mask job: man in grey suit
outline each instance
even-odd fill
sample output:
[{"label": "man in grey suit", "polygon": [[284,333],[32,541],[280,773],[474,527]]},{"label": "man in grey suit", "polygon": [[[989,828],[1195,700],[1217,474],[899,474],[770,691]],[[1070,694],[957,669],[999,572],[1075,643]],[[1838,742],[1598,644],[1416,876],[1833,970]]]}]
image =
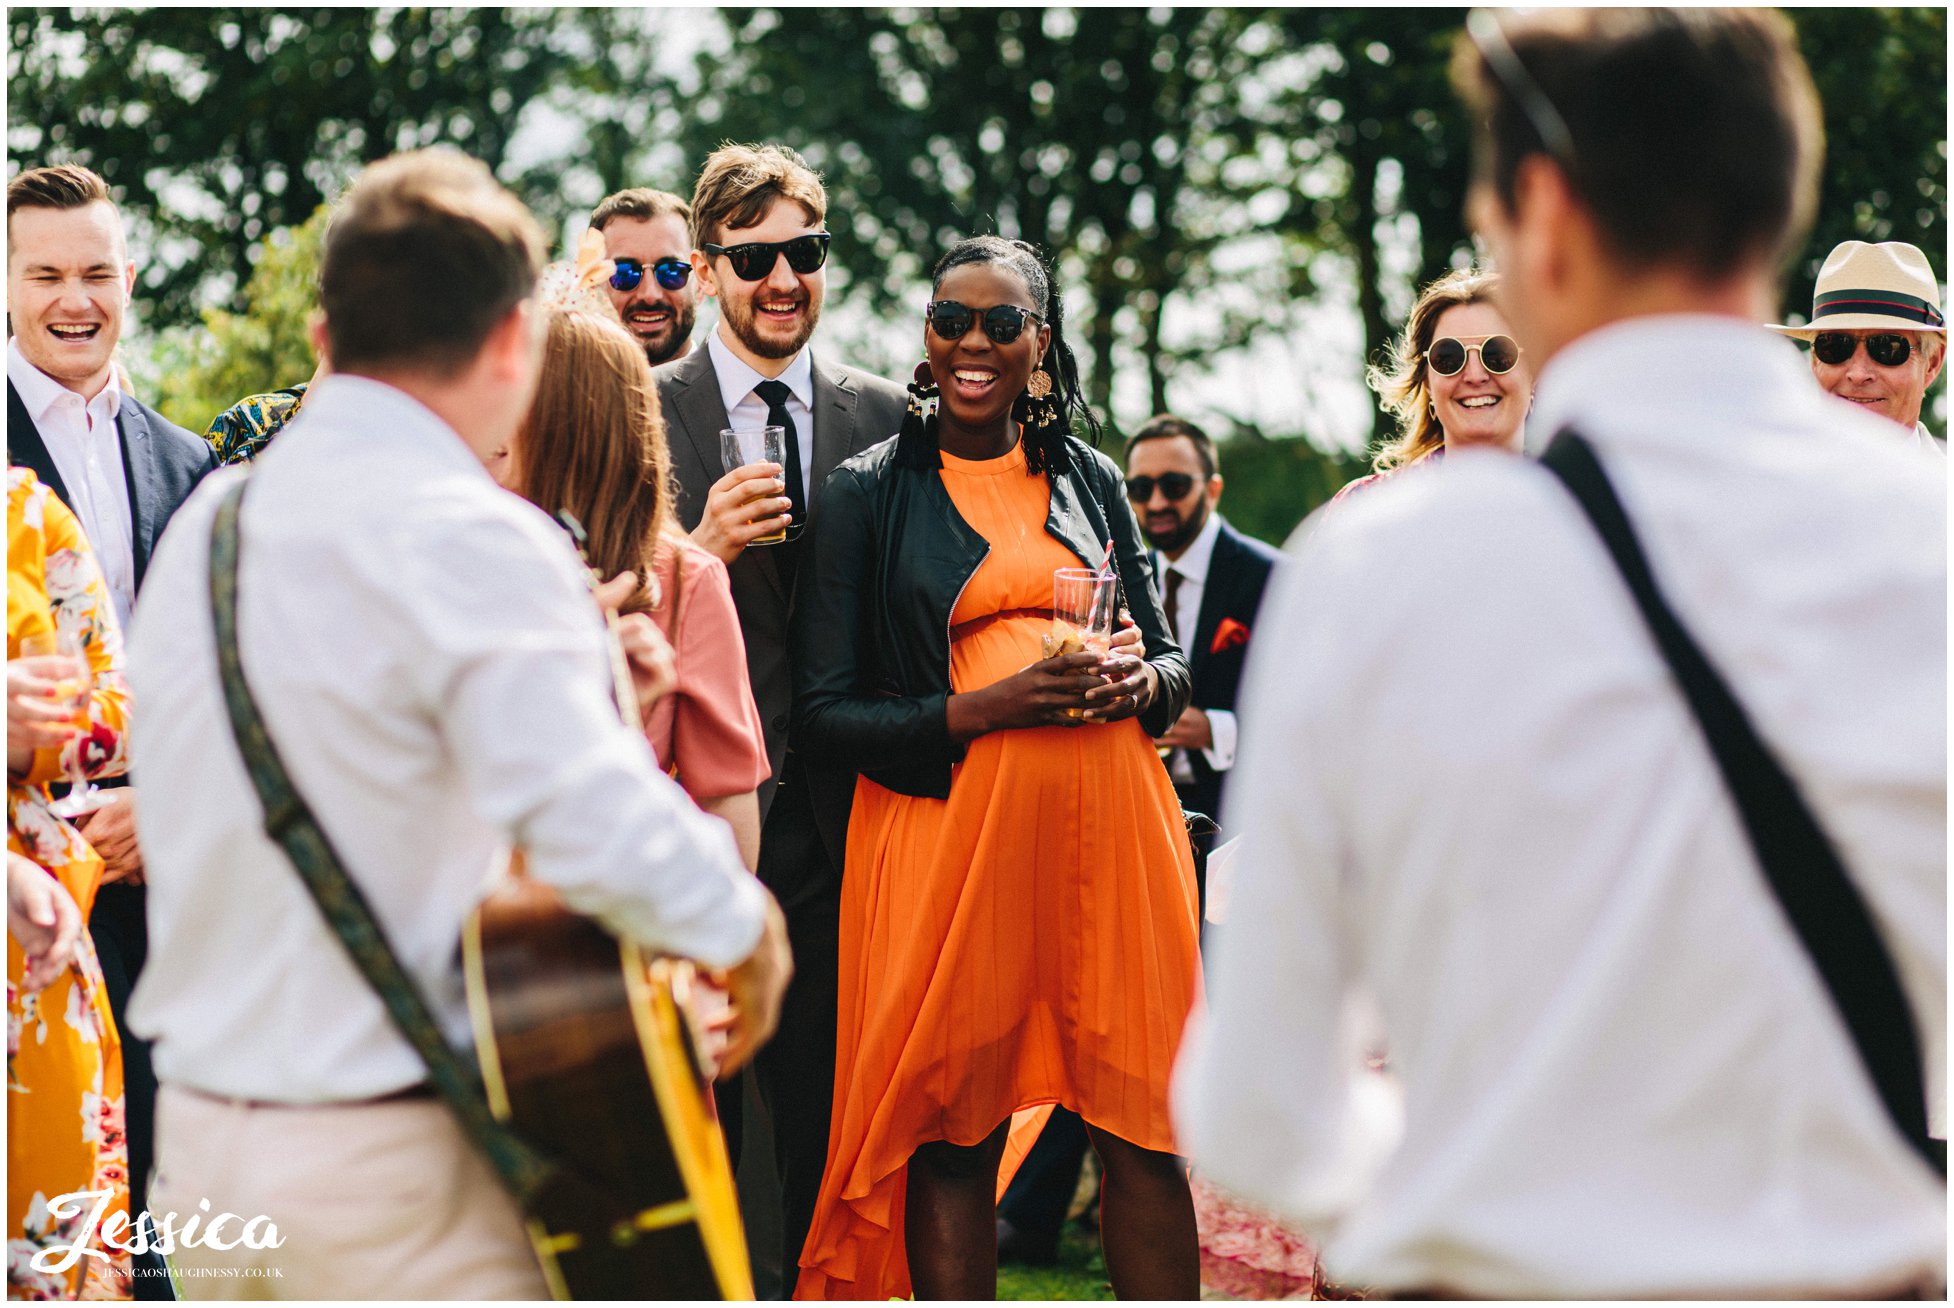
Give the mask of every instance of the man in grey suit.
[{"label": "man in grey suit", "polygon": [[[796,965],[775,1038],[755,1059],[756,1082],[771,1120],[782,1202],[782,1272],[790,1292],[825,1166],[835,1055],[838,917],[846,828],[855,777],[796,754],[788,737],[791,693],[787,636],[803,533],[817,513],[821,486],[838,463],[896,434],[908,400],[901,386],[821,357],[809,348],[824,296],[826,194],[818,177],[794,151],[774,145],[727,145],[708,157],[692,199],[693,265],[700,289],[719,303],[719,319],[704,348],[656,369],[682,526],[727,563],[773,777],[759,788],[763,832],[758,873],[785,910]],[[719,432],[769,425],[786,428],[784,466],[765,462],[724,471]],[[785,541],[757,544],[785,527]]]}]

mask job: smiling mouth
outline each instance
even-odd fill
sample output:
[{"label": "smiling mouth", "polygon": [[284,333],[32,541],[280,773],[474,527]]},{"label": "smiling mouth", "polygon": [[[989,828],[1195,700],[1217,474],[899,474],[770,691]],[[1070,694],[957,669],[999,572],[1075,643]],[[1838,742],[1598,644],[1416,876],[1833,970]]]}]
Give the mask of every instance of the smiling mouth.
[{"label": "smiling mouth", "polygon": [[101,324],[50,324],[48,330],[56,339],[69,343],[80,343],[93,339],[101,331]]},{"label": "smiling mouth", "polygon": [[675,317],[671,309],[664,307],[654,308],[635,308],[627,312],[624,319],[627,325],[635,329],[657,330],[669,325]]},{"label": "smiling mouth", "polygon": [[981,369],[959,368],[953,371],[953,377],[959,391],[973,398],[984,394],[996,384],[997,373]]},{"label": "smiling mouth", "polygon": [[1473,410],[1488,409],[1500,403],[1501,397],[1493,395],[1477,395],[1463,398],[1457,401],[1460,407]]},{"label": "smiling mouth", "polygon": [[796,299],[780,300],[756,301],[754,308],[759,317],[776,321],[787,321],[798,315],[802,307],[802,302]]}]

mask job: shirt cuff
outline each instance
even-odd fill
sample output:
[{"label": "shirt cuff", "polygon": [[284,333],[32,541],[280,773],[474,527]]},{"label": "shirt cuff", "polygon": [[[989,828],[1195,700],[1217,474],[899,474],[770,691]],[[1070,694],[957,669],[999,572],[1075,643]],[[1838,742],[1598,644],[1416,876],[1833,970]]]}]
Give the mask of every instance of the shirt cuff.
[{"label": "shirt cuff", "polygon": [[1232,711],[1217,709],[1206,709],[1206,713],[1210,722],[1212,745],[1202,751],[1204,758],[1212,769],[1218,772],[1230,771],[1234,765],[1239,741],[1237,719]]}]

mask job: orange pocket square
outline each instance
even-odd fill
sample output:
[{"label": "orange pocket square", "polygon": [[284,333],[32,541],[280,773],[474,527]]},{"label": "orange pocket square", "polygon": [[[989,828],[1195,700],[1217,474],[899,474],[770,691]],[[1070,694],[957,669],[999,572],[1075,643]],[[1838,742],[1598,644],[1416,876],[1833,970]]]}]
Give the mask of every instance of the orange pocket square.
[{"label": "orange pocket square", "polygon": [[1232,618],[1225,618],[1219,624],[1209,649],[1210,654],[1215,654],[1230,648],[1247,645],[1250,637],[1249,627]]}]

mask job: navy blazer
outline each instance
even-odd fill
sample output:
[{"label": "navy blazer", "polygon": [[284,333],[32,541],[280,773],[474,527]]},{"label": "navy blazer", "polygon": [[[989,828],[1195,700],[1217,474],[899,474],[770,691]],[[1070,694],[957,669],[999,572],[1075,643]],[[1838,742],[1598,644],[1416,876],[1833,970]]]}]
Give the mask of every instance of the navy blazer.
[{"label": "navy blazer", "polygon": [[[200,437],[168,421],[156,411],[124,393],[116,417],[131,510],[135,584],[139,592],[149,560],[169,520],[200,480],[217,466],[213,449]],[[16,388],[8,382],[8,464],[28,467],[69,506],[74,502]]]},{"label": "navy blazer", "polygon": [[[1203,590],[1194,638],[1185,652],[1192,671],[1192,705],[1234,712],[1247,652],[1247,643],[1235,643],[1217,652],[1213,647],[1223,622],[1230,619],[1252,634],[1262,598],[1274,566],[1282,556],[1277,549],[1245,535],[1221,519]],[[1198,749],[1187,753],[1196,780],[1176,785],[1185,809],[1219,818],[1227,774],[1215,772]],[[1156,579],[1164,578],[1164,558],[1155,552]]]}]

